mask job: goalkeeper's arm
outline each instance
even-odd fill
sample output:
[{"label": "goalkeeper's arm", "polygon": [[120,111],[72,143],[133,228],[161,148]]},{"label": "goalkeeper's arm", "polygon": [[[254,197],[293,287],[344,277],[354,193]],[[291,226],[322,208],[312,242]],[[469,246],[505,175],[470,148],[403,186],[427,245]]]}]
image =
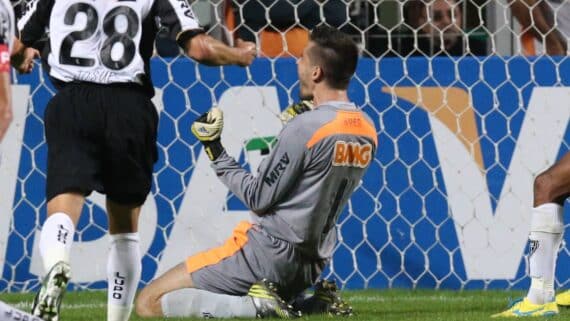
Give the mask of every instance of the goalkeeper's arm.
[{"label": "goalkeeper's arm", "polygon": [[[199,117],[192,125],[192,133],[201,141],[219,179],[251,210],[258,215],[263,215],[291,189],[302,170],[305,151],[305,142],[299,140],[299,124],[292,124],[284,128],[279,135],[277,142],[270,154],[259,164],[258,173],[256,177],[236,162],[234,158],[225,153],[221,143],[220,138],[223,127],[223,114],[219,109],[213,108],[209,112]],[[273,173],[278,166],[280,169],[278,174]]]}]

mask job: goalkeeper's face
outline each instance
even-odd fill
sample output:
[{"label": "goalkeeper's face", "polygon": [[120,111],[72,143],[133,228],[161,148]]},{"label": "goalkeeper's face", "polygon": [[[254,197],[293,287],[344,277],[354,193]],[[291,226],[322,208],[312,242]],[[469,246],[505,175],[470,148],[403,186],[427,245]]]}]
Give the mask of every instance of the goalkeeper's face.
[{"label": "goalkeeper's face", "polygon": [[310,42],[305,48],[302,54],[297,61],[299,82],[300,86],[300,98],[303,100],[313,100],[313,91],[315,87],[314,77],[315,67],[311,60],[310,56],[308,53],[311,47],[315,45]]}]

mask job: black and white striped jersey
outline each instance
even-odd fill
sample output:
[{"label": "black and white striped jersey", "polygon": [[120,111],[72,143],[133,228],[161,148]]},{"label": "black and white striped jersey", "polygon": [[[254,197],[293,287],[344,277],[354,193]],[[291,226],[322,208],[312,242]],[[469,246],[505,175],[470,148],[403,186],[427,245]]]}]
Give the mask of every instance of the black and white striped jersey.
[{"label": "black and white striped jersey", "polygon": [[7,47],[7,49],[11,50],[13,44],[15,25],[13,10],[11,4],[9,0],[0,0],[0,45],[3,45]]},{"label": "black and white striped jersey", "polygon": [[194,35],[203,32],[187,0],[32,0],[27,6],[26,11],[18,22],[20,33],[20,40],[27,46],[31,46],[49,30],[49,46],[50,52],[47,58],[51,77],[63,82],[82,81],[104,84],[117,83],[138,83],[152,90],[149,74],[149,60],[152,54],[155,36],[159,28],[166,28],[167,34],[174,39],[182,46]]}]

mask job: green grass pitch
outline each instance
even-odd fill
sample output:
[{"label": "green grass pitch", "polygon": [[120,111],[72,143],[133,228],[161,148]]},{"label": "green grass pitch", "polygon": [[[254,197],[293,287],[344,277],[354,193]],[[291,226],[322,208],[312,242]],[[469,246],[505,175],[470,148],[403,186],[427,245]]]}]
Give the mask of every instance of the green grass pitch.
[{"label": "green grass pitch", "polygon": [[[360,321],[369,320],[376,320],[395,321],[400,320],[413,321],[417,320],[434,321],[458,321],[497,320],[489,318],[491,314],[499,312],[506,308],[509,297],[515,298],[522,296],[523,292],[505,291],[473,291],[469,290],[461,291],[405,290],[367,290],[365,291],[344,291],[343,296],[354,306],[355,314],[350,320]],[[65,297],[60,320],[65,321],[104,321],[106,317],[106,293],[101,291],[91,292],[68,292]],[[34,294],[13,294],[1,293],[0,299],[25,310],[29,310]],[[560,316],[548,318],[553,321],[570,320],[570,310],[562,310]],[[305,316],[301,320],[330,320],[332,317],[322,316]],[[162,319],[142,319],[134,316],[130,319],[134,321],[145,320],[164,320]],[[169,320],[204,320],[197,318],[190,318],[176,319]],[[542,320],[539,318],[532,318],[532,320]]]}]

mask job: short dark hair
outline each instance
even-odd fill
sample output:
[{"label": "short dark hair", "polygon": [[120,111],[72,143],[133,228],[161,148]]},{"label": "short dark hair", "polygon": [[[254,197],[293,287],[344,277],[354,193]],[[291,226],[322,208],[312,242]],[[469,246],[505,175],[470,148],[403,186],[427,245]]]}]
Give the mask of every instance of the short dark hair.
[{"label": "short dark hair", "polygon": [[310,39],[315,45],[309,53],[311,60],[316,64],[320,66],[323,71],[325,81],[331,88],[338,89],[346,89],[356,69],[359,51],[357,46],[353,40],[346,34],[334,28],[323,25],[313,29],[310,35]]}]

